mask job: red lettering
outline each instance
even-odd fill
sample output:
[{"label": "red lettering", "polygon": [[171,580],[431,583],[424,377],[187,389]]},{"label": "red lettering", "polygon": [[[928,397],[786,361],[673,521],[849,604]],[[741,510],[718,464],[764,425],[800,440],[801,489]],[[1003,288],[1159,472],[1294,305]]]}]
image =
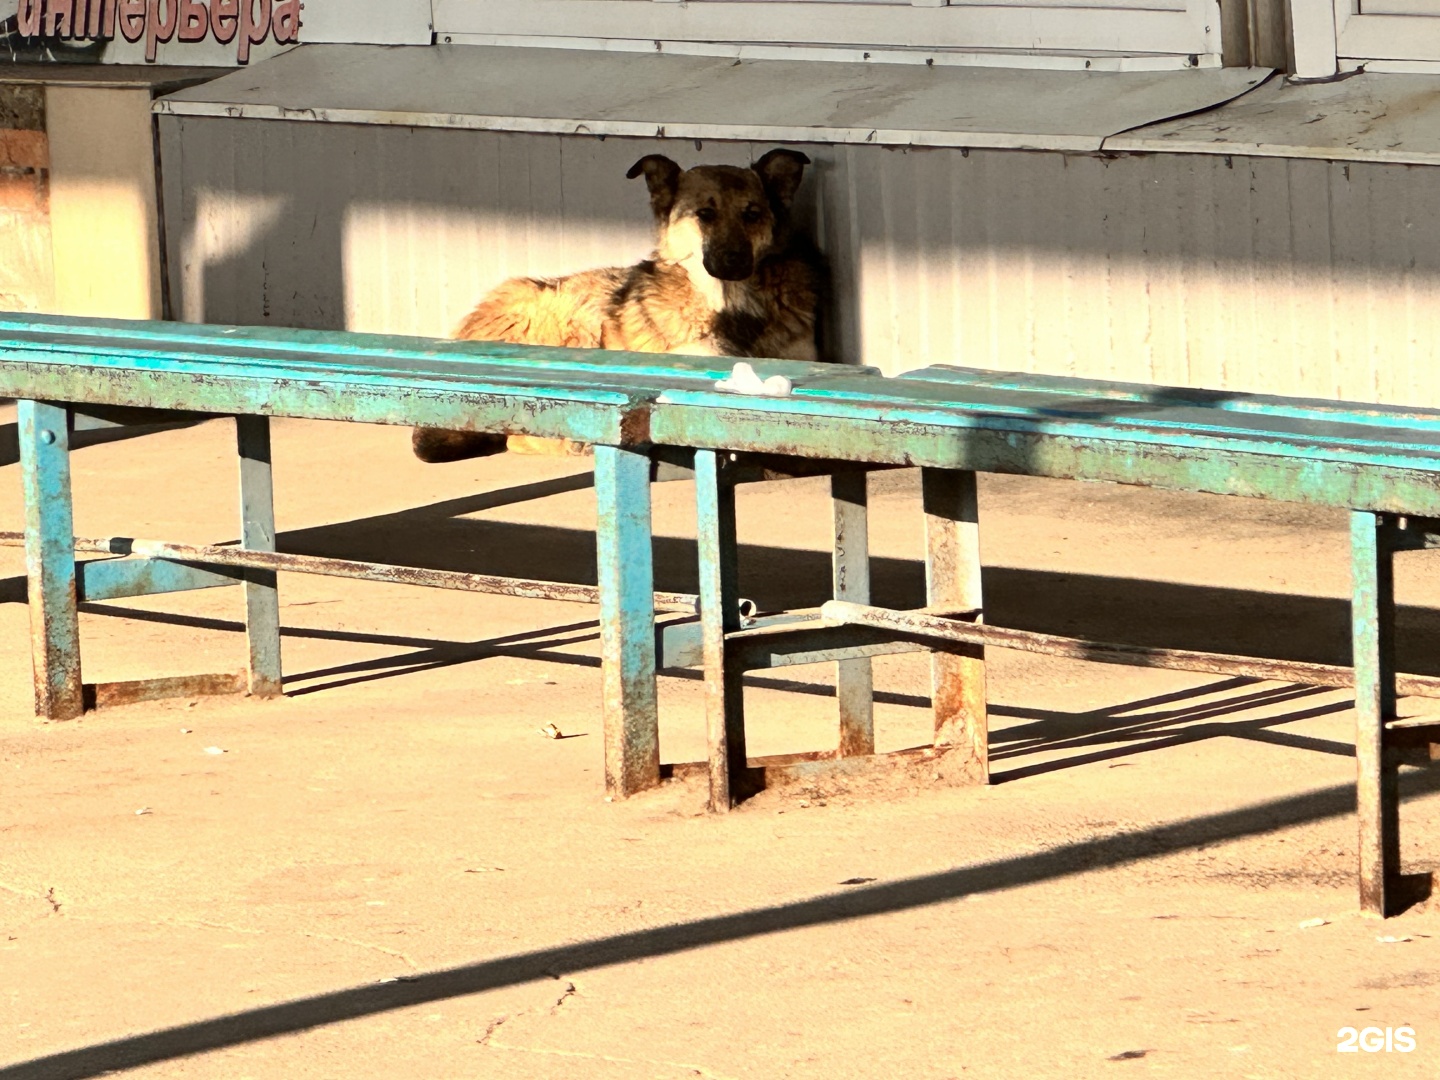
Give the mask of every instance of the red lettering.
[{"label": "red lettering", "polygon": [[[250,47],[263,41],[270,30],[272,0],[240,0],[241,13],[241,32],[239,36],[238,63],[248,63]],[[256,7],[258,1],[259,16],[256,18]]]},{"label": "red lettering", "polygon": [[[149,0],[146,24],[146,43],[145,58],[147,62],[153,62],[157,57],[158,44],[170,41],[174,35],[178,22],[180,0]],[[166,18],[162,21],[158,12],[164,3],[167,13]]]},{"label": "red lettering", "polygon": [[88,37],[92,39],[112,39],[115,34],[116,10],[116,0],[89,0]]},{"label": "red lettering", "polygon": [[18,33],[24,37],[33,37],[39,35],[41,30],[43,6],[42,0],[20,0],[17,13],[18,17]]},{"label": "red lettering", "polygon": [[239,21],[239,0],[210,0],[210,16],[212,33],[216,41],[222,44],[230,42],[237,32]]},{"label": "red lettering", "polygon": [[300,14],[304,6],[301,0],[276,0],[272,18],[272,32],[274,41],[278,44],[285,44],[297,42],[301,25]]},{"label": "red lettering", "polygon": [[46,26],[45,33],[49,37],[70,36],[73,24],[73,15],[72,0],[49,0],[45,21]]},{"label": "red lettering", "polygon": [[191,42],[203,40],[209,28],[210,16],[203,0],[179,0],[179,20],[178,41]]},{"label": "red lettering", "polygon": [[83,38],[87,36],[87,24],[89,20],[89,8],[92,0],[73,0],[72,9],[72,17],[69,36],[73,38]]},{"label": "red lettering", "polygon": [[138,41],[145,34],[147,0],[118,0],[118,16],[121,32],[125,40],[132,43]]}]

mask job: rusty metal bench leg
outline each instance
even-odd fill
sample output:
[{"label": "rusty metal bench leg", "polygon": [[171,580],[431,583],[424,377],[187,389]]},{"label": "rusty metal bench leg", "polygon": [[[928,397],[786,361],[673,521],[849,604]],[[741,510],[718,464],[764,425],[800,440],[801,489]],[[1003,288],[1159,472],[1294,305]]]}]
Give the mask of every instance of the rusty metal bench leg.
[{"label": "rusty metal bench leg", "polygon": [[[860,470],[847,470],[832,474],[831,483],[834,529],[832,568],[832,595],[834,599],[865,604],[870,603],[870,570],[869,566],[867,472]],[[836,680],[839,727],[838,755],[842,757],[870,755],[875,753],[872,662],[869,658],[836,661]]]},{"label": "rusty metal bench leg", "polygon": [[[926,527],[926,560],[927,604],[931,609],[970,610],[982,608],[981,574],[976,475],[966,471],[922,469],[922,498]],[[976,784],[988,784],[988,729],[984,651],[981,645],[962,652],[936,652],[932,654],[932,697],[935,720],[935,746],[946,749],[965,775]]]},{"label": "rusty metal bench leg", "polygon": [[43,402],[20,400],[18,404],[18,430],[25,504],[25,542],[36,715],[53,721],[76,718],[84,711],[77,604],[67,408]]},{"label": "rusty metal bench leg", "polygon": [[[236,416],[240,481],[242,547],[256,551],[276,551],[269,418],[262,416]],[[279,606],[275,571],[250,569],[246,571],[244,588],[249,661],[248,691],[254,696],[277,696],[282,687]]]},{"label": "rusty metal bench leg", "polygon": [[1383,917],[1392,913],[1400,880],[1398,750],[1385,744],[1385,723],[1396,716],[1394,628],[1393,556],[1397,546],[1396,525],[1388,515],[1359,511],[1351,513],[1352,571],[1352,633],[1355,688],[1360,907],[1363,913]]},{"label": "rusty metal bench leg", "polygon": [[734,485],[722,474],[719,452],[697,449],[695,459],[700,608],[706,688],[706,714],[709,751],[709,809],[715,812],[726,812],[744,796],[747,761],[743,693],[743,672],[727,650],[725,635],[740,628],[735,496]]},{"label": "rusty metal bench leg", "polygon": [[651,523],[650,460],[646,452],[616,447],[595,446],[598,576],[602,649],[603,717],[607,798],[624,798],[660,783]]}]

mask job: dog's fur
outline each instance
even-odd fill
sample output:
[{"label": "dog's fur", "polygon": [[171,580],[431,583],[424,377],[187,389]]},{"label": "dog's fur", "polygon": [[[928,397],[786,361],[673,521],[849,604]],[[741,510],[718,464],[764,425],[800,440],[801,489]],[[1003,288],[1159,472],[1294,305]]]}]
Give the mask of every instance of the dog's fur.
[{"label": "dog's fur", "polygon": [[[703,166],[685,170],[663,155],[646,155],[628,171],[628,178],[646,177],[658,238],[652,257],[633,266],[596,269],[558,278],[516,278],[499,285],[468,315],[455,335],[461,339],[648,352],[816,360],[817,315],[824,278],[821,260],[813,245],[790,230],[789,211],[809,159],[795,150],[772,149],[750,168]],[[416,454],[426,461],[445,461],[497,452],[505,447],[504,436],[416,428],[413,441]]]}]

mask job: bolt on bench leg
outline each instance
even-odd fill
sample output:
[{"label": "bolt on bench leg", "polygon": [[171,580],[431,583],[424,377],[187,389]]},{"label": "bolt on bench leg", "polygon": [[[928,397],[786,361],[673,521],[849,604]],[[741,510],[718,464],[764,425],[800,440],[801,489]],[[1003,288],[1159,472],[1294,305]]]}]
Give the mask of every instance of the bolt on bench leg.
[{"label": "bolt on bench leg", "polygon": [[68,409],[39,401],[18,401],[18,430],[25,504],[25,543],[36,715],[53,721],[77,718],[83,710],[68,432]]},{"label": "bolt on bench leg", "polygon": [[595,483],[597,502],[597,553],[601,632],[606,791],[609,798],[624,798],[660,783],[651,521],[650,460],[647,453],[615,447],[595,446]]},{"label": "bolt on bench leg", "polygon": [[[982,608],[981,572],[976,474],[968,471],[922,469],[922,497],[926,528],[927,605],[934,610],[978,610]],[[932,653],[932,699],[935,718],[935,746],[948,749],[951,758],[975,784],[988,784],[988,728],[984,650],[982,645],[963,650]]]},{"label": "bolt on bench leg", "polygon": [[[832,567],[832,599],[868,604],[870,600],[867,473],[861,470],[835,472],[830,479],[834,523]],[[871,659],[863,658],[836,661],[836,680],[839,727],[838,756],[843,757],[872,755],[875,751],[873,711],[873,677]]]},{"label": "bolt on bench leg", "polygon": [[707,733],[709,749],[709,809],[713,812],[726,812],[744,796],[747,765],[742,670],[727,650],[725,635],[740,629],[735,488],[721,473],[718,451],[696,450],[694,467],[697,504],[697,533],[700,609],[705,680]]},{"label": "bolt on bench leg", "polygon": [[[237,445],[239,461],[242,547],[256,551],[276,551],[269,418],[262,416],[236,416]],[[244,587],[249,663],[248,693],[257,696],[277,696],[282,690],[280,629],[277,576],[274,571],[250,569],[246,571]]]},{"label": "bolt on bench leg", "polygon": [[1360,901],[1362,913],[1384,917],[1392,912],[1400,879],[1398,753],[1385,745],[1385,722],[1396,717],[1394,626],[1395,612],[1393,583],[1394,527],[1386,515],[1357,511],[1351,513],[1352,571],[1352,636],[1355,689]]}]

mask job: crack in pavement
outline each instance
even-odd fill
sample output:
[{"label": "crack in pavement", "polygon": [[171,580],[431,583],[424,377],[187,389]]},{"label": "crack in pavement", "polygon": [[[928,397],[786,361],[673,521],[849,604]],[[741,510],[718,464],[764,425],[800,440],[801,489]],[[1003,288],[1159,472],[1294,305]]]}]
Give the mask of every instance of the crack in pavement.
[{"label": "crack in pavement", "polygon": [[[537,1010],[527,1009],[513,1015],[505,1014],[492,1019],[477,1043],[488,1048],[512,1052],[607,1062],[616,1064],[658,1066],[681,1071],[684,1075],[698,1077],[702,1080],[735,1080],[698,1065],[661,1059],[634,1059],[595,1052],[524,1046],[502,1042],[495,1037],[500,1028],[512,1019],[518,1019]],[[580,993],[575,981],[564,979],[564,988],[546,1012],[546,1016],[555,1017],[566,1001]],[[560,975],[551,976],[559,981]]]},{"label": "crack in pavement", "polygon": [[495,1032],[505,1023],[510,1019],[509,1015],[505,1014],[491,1020],[486,1029],[485,1034],[477,1041],[481,1045],[491,1045],[490,1041]]},{"label": "crack in pavement", "polygon": [[576,985],[573,981],[566,980],[566,987],[549,1010],[549,1015],[552,1016],[556,1015],[563,1004],[571,997],[578,993]]}]

